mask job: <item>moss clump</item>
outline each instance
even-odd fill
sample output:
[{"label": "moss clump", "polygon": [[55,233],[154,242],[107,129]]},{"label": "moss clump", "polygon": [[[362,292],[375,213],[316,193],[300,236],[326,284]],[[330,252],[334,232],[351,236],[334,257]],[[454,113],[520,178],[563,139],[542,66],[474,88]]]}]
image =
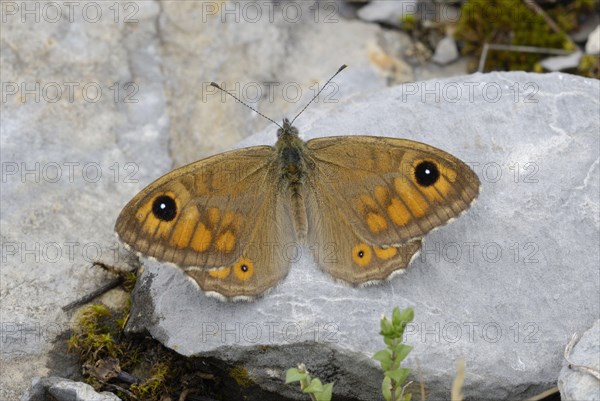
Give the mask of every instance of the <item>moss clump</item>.
[{"label": "moss clump", "polygon": [[[148,337],[139,335],[127,336],[122,332],[129,313],[128,307],[121,311],[112,311],[100,304],[86,306],[77,320],[77,326],[67,343],[70,350],[78,352],[83,369],[84,380],[98,391],[111,391],[126,401],[131,400],[158,401],[170,397],[175,400],[184,392],[196,392],[213,396],[215,377],[198,370],[194,365],[194,361],[184,357],[165,347],[158,342]],[[110,374],[106,374],[105,365],[110,367]]]},{"label": "moss clump", "polygon": [[586,77],[600,79],[600,59],[599,55],[584,54],[581,59],[577,71],[578,74]]},{"label": "moss clump", "polygon": [[[168,398],[177,399],[184,393],[200,393],[212,396],[216,381],[215,376],[200,371],[193,365],[193,361],[178,354],[147,336],[125,334],[124,329],[129,317],[131,298],[122,310],[112,310],[102,304],[88,305],[80,311],[70,338],[67,340],[68,350],[78,353],[83,372],[84,381],[99,391],[112,391],[125,401],[133,400],[156,401]],[[135,272],[114,272],[124,277],[121,286],[128,293],[133,289],[137,276]]]},{"label": "moss clump", "polygon": [[245,367],[241,366],[234,366],[229,372],[229,374],[241,388],[246,388],[251,386],[255,383],[251,379],[249,375],[248,371]]},{"label": "moss clump", "polygon": [[[522,0],[486,0],[484,1],[468,1],[461,7],[461,14],[456,33],[456,37],[464,42],[463,53],[480,56],[485,43],[526,46],[572,50],[572,43],[566,34],[553,31],[544,18],[526,6]],[[486,64],[486,70],[521,70],[532,71],[541,59],[548,56],[543,54],[493,50],[488,53]],[[595,6],[595,0],[573,0],[569,2],[564,2],[544,10],[563,32],[570,32],[578,27],[578,14],[591,11]]]},{"label": "moss clump", "polygon": [[148,400],[160,399],[158,395],[168,394],[169,388],[168,384],[170,379],[177,377],[177,371],[173,372],[172,361],[170,358],[166,361],[159,362],[150,367],[149,375],[142,383],[136,384],[132,384],[129,390],[139,399]]},{"label": "moss clump", "polygon": [[114,335],[117,329],[117,325],[112,313],[106,306],[99,304],[95,304],[86,307],[81,313],[78,320],[78,327],[67,342],[69,351],[76,350],[79,354],[81,359],[87,361],[99,356],[101,358],[120,358],[123,354],[123,349],[117,345]]}]

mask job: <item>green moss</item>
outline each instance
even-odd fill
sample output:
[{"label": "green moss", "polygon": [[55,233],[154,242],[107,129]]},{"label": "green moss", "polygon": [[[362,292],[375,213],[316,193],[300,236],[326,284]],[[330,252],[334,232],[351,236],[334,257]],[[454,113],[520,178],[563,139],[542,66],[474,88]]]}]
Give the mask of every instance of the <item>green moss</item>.
[{"label": "green moss", "polygon": [[160,362],[151,367],[149,376],[141,383],[131,385],[130,390],[138,399],[149,400],[160,399],[162,394],[168,393],[168,385],[167,387],[168,380],[175,377],[171,364],[171,360]]},{"label": "green moss", "polygon": [[584,54],[581,59],[577,70],[578,74],[586,77],[600,79],[600,56],[596,55]]},{"label": "green moss", "polygon": [[110,357],[117,358],[121,355],[121,351],[117,345],[114,336],[115,328],[113,315],[105,305],[98,304],[88,306],[82,311],[78,321],[78,326],[68,341],[69,350],[77,350],[82,359],[88,359],[94,356],[101,355],[102,358]]},{"label": "green moss", "polygon": [[[79,313],[71,336],[67,341],[69,351],[78,352],[84,375],[84,381],[100,391],[120,389],[115,392],[124,400],[160,401],[170,396],[174,400],[186,389],[180,378],[186,372],[195,371],[190,368],[188,359],[179,355],[147,336],[126,336],[123,331],[130,314],[131,298],[126,305],[122,310],[111,310],[103,304],[95,304],[84,307]],[[109,358],[116,358],[119,370],[135,375],[141,382],[134,384],[117,382],[116,386],[102,382],[96,375],[94,368],[99,362]],[[136,273],[117,273],[124,275],[123,288],[128,292],[133,288],[136,278]]]},{"label": "green moss", "polygon": [[236,366],[229,370],[229,374],[241,388],[246,388],[251,386],[255,383],[251,379],[249,375],[248,370],[242,366]]},{"label": "green moss", "polygon": [[[595,7],[594,0],[576,0],[544,10],[556,23],[564,33],[557,33],[552,30],[543,17],[537,14],[525,5],[522,0],[487,0],[483,1],[468,1],[462,6],[461,15],[455,36],[464,43],[463,53],[479,57],[485,43],[526,46],[572,50],[573,46],[566,33],[578,27],[578,14],[591,11]],[[549,55],[523,52],[490,50],[488,54],[485,69],[490,70],[521,70],[532,71],[540,60]]]},{"label": "green moss", "polygon": [[400,20],[401,25],[402,29],[406,30],[407,31],[412,31],[416,29],[417,27],[417,22],[414,15],[412,14],[405,14]]}]

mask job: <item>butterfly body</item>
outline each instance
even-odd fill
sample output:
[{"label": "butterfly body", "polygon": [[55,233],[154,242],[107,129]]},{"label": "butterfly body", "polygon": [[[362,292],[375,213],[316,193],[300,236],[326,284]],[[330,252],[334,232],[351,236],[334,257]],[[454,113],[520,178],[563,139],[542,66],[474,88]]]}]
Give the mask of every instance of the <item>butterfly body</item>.
[{"label": "butterfly body", "polygon": [[403,271],[420,248],[422,237],[434,228],[444,224],[468,208],[479,192],[479,179],[468,166],[450,154],[421,143],[403,139],[362,136],[350,136],[319,138],[304,142],[288,121],[284,120],[275,146],[258,146],[226,152],[177,169],[156,180],[133,198],[120,214],[115,229],[121,239],[139,253],[178,265],[206,292],[230,299],[247,299],[264,293],[282,279],[303,249],[309,248],[316,264],[333,277],[352,284],[363,284],[385,279],[395,272]]},{"label": "butterfly body", "polygon": [[305,181],[309,173],[314,167],[308,155],[305,142],[299,138],[297,129],[291,126],[288,119],[284,119],[283,127],[278,130],[278,140],[274,148],[277,162],[281,169],[281,181],[280,188],[284,188],[285,196],[289,196],[291,206],[293,215],[293,222],[296,235],[296,239],[300,242],[305,242],[308,228],[307,224],[306,207],[304,201],[305,197],[303,193]]}]

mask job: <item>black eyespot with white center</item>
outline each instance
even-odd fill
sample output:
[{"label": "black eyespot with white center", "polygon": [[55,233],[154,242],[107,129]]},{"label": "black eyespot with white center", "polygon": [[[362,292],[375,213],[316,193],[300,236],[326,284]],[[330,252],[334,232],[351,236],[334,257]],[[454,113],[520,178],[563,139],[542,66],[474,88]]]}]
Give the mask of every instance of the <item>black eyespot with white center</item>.
[{"label": "black eyespot with white center", "polygon": [[246,273],[249,269],[247,265],[246,264],[242,264],[240,268],[242,272]]},{"label": "black eyespot with white center", "polygon": [[416,167],[414,172],[415,178],[417,182],[420,186],[427,187],[432,185],[436,183],[440,177],[440,173],[438,167],[433,162],[427,161],[421,161]]},{"label": "black eyespot with white center", "polygon": [[364,256],[364,251],[360,250],[357,255],[358,257],[363,258]]},{"label": "black eyespot with white center", "polygon": [[165,195],[161,195],[154,200],[152,208],[152,212],[156,218],[165,221],[171,221],[176,217],[177,213],[177,206],[175,200],[171,196]]}]

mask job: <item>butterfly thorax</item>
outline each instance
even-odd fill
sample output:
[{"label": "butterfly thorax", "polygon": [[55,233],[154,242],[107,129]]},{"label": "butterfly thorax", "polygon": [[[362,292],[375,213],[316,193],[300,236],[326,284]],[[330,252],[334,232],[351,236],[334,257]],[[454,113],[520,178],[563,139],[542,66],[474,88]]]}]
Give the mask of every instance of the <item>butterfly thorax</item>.
[{"label": "butterfly thorax", "polygon": [[306,154],[306,149],[304,141],[298,135],[298,130],[290,124],[289,119],[284,119],[283,127],[278,130],[278,140],[275,146],[281,177],[285,183],[292,188],[297,185],[302,185],[307,169],[305,154]]}]

